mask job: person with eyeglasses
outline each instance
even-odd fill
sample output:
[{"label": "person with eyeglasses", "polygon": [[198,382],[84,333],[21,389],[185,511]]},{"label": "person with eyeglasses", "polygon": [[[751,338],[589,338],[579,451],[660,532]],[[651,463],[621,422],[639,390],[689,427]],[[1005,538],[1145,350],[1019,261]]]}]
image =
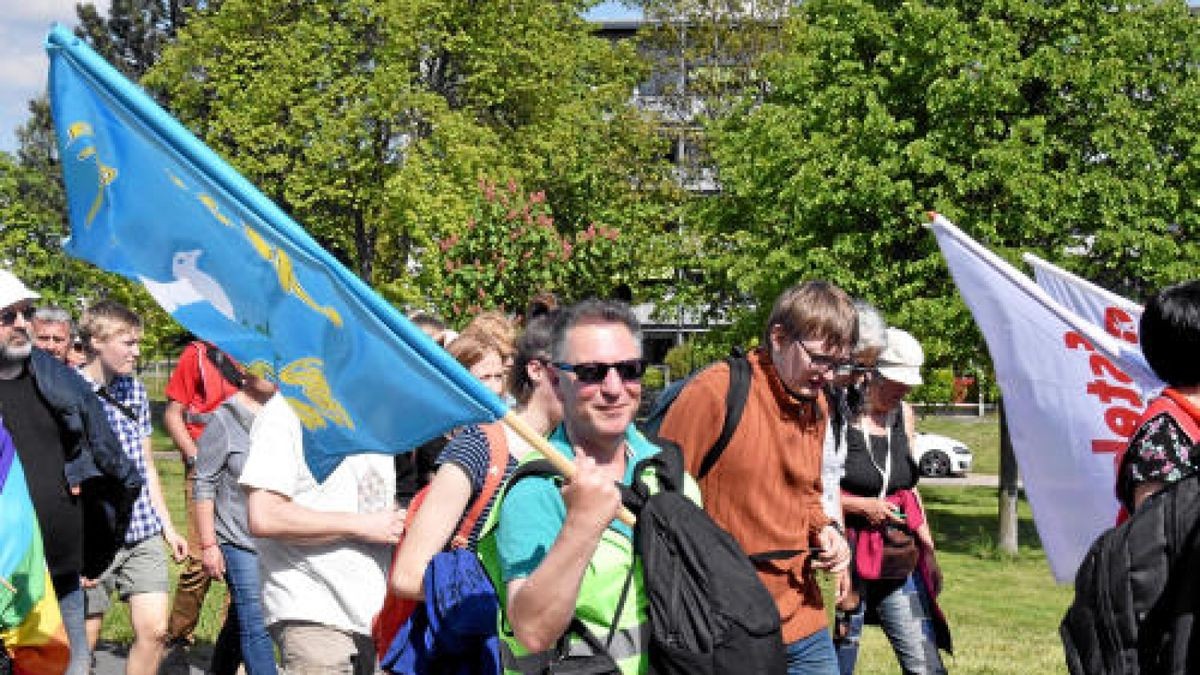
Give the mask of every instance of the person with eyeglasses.
[{"label": "person with eyeglasses", "polygon": [[[618,484],[631,485],[634,465],[660,451],[632,424],[642,395],[641,379],[645,371],[639,322],[626,304],[615,301],[587,300],[561,310],[554,324],[547,375],[562,406],[563,422],[552,432],[549,442],[575,464],[575,475],[567,482],[536,475],[510,484],[497,505],[498,519],[484,535],[485,567],[496,572],[494,577],[501,600],[501,655],[504,672],[542,673],[565,654],[603,661],[625,673],[647,672],[648,654],[642,641],[647,604],[641,576],[631,573],[636,567],[631,528],[615,519],[622,504]],[[526,456],[526,463],[541,456],[536,451]],[[584,637],[586,631],[599,638],[590,642]],[[605,634],[613,639],[603,647]]]},{"label": "person with eyeglasses", "polygon": [[[706,511],[755,559],[758,575],[775,600],[780,615],[789,673],[837,674],[837,662],[814,569],[838,573],[848,566],[849,550],[837,520],[830,518],[822,508],[822,468],[828,409],[824,390],[838,369],[846,367],[858,333],[857,315],[851,299],[839,288],[824,281],[810,281],[788,288],[777,298],[763,330],[761,346],[747,356],[751,366],[751,384],[742,417],[719,460],[699,480]],[[707,453],[722,432],[731,377],[728,365],[720,362],[701,372],[682,390],[664,418],[658,434],[682,447],[688,472],[697,475]]]},{"label": "person with eyeglasses", "polygon": [[843,473],[846,450],[845,434],[846,422],[862,405],[862,387],[874,367],[879,355],[886,346],[886,321],[876,308],[862,300],[855,300],[858,328],[858,337],[850,362],[839,366],[834,372],[834,378],[826,387],[825,392],[830,407],[824,444],[822,471],[822,504],[826,514],[839,522],[843,522],[840,481]]},{"label": "person with eyeglasses", "polygon": [[45,555],[71,649],[67,675],[86,675],[92,661],[85,628],[85,601],[81,577],[97,577],[107,568],[124,542],[133,505],[144,483],[133,462],[126,457],[98,399],[78,373],[44,350],[35,349],[30,331],[37,310],[32,302],[41,297],[9,271],[0,270],[0,417],[12,437],[24,469],[43,540]]},{"label": "person with eyeglasses", "polygon": [[[935,603],[942,583],[932,536],[916,486],[920,475],[912,453],[915,436],[915,418],[911,407],[903,400],[912,387],[920,385],[924,353],[918,341],[904,330],[887,328],[886,347],[879,356],[863,391],[863,405],[846,422],[846,456],[841,484],[845,523],[856,552],[850,574],[851,591],[844,593],[836,615],[835,640],[841,675],[852,675],[856,665],[861,633],[866,622],[878,622],[887,637],[903,672],[934,675],[946,673],[938,648],[951,650],[949,628]],[[906,553],[888,557],[888,549]]]}]

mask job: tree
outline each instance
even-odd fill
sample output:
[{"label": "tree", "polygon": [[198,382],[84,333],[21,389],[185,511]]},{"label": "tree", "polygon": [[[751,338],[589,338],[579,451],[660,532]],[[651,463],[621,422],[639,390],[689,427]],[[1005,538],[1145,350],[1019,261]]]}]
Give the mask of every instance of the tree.
[{"label": "tree", "polygon": [[758,300],[740,316],[759,318],[781,288],[803,278],[826,277],[880,306],[891,321],[921,337],[932,364],[965,366],[983,344],[955,290],[932,237],[919,226],[927,209],[939,210],[990,247],[1011,258],[1027,249],[1111,288],[1139,298],[1150,287],[1193,276],[1199,257],[1197,186],[1200,89],[1198,25],[1182,2],[1114,4],[1089,0],[1043,3],[1021,0],[917,2],[811,0],[788,22],[784,54],[768,68],[766,93],[720,121],[712,133],[723,193],[701,204],[693,220],[706,236],[708,293],[746,294]]},{"label": "tree", "polygon": [[454,234],[438,242],[444,264],[442,292],[432,297],[441,314],[454,324],[461,325],[473,315],[486,309],[521,310],[537,292],[553,292],[565,303],[591,296],[607,296],[628,279],[633,248],[618,229],[592,223],[574,234],[560,233],[544,191],[526,194],[517,182],[510,180],[503,186],[481,178],[475,211],[462,234]]},{"label": "tree", "polygon": [[221,0],[112,0],[108,17],[102,17],[92,3],[80,4],[75,7],[80,24],[75,33],[85,39],[92,48],[130,78],[137,81],[156,63],[163,49],[175,38],[177,31],[186,25],[190,13],[196,10],[216,11]]},{"label": "tree", "polygon": [[369,0],[297,3],[280,0],[226,0],[220,11],[194,19],[148,77],[148,84],[166,94],[176,114],[340,259],[395,302],[423,304],[443,291],[445,263],[437,243],[462,232],[473,214],[478,180],[509,177],[553,202],[556,227],[571,234],[595,220],[631,233],[643,231],[642,243],[666,220],[673,192],[650,124],[624,103],[642,71],[631,48],[595,38],[579,14],[585,3],[524,0],[505,2],[410,0],[382,4]]}]

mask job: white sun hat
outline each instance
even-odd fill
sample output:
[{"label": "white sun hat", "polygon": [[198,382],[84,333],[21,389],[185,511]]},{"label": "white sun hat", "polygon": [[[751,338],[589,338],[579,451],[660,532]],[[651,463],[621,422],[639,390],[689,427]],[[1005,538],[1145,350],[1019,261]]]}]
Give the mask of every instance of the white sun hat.
[{"label": "white sun hat", "polygon": [[24,283],[9,271],[0,269],[0,309],[9,307],[23,301],[41,298],[39,294],[27,288]]},{"label": "white sun hat", "polygon": [[923,383],[920,371],[924,361],[924,352],[919,342],[907,332],[890,326],[887,330],[887,345],[878,358],[876,369],[881,377],[910,386],[917,386]]}]

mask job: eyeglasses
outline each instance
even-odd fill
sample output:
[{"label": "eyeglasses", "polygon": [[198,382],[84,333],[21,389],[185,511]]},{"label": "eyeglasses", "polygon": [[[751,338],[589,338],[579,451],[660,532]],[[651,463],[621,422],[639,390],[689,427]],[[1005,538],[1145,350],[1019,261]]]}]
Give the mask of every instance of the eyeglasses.
[{"label": "eyeglasses", "polygon": [[860,374],[870,373],[875,369],[871,367],[856,363],[844,363],[834,368],[835,374],[839,376],[846,376]]},{"label": "eyeglasses", "polygon": [[836,372],[853,364],[850,360],[843,358],[838,358],[824,354],[815,354],[805,346],[801,340],[797,339],[794,341],[806,355],[812,367],[824,371],[832,370]]},{"label": "eyeglasses", "polygon": [[10,309],[0,313],[0,326],[10,326],[14,324],[18,315],[22,316],[27,323],[33,320],[37,310],[34,306],[27,306],[22,309]]},{"label": "eyeglasses", "polygon": [[561,370],[574,373],[581,384],[595,384],[603,382],[606,378],[610,368],[615,370],[622,381],[640,381],[646,370],[647,364],[644,359],[630,359],[613,363],[590,362],[575,364],[571,364],[563,362],[552,362],[553,366]]}]

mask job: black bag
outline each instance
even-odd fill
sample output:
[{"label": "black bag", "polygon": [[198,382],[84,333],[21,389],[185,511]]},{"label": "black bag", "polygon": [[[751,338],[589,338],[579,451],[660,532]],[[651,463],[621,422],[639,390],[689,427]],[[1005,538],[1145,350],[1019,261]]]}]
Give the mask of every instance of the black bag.
[{"label": "black bag", "polygon": [[1075,675],[1162,673],[1193,673],[1200,670],[1200,645],[1193,644],[1200,634],[1193,635],[1192,626],[1200,601],[1200,490],[1200,476],[1193,474],[1148,499],[1125,523],[1104,533],[1095,541],[1077,571],[1074,600],[1059,628],[1068,668]]},{"label": "black bag", "polygon": [[[730,371],[730,384],[726,398],[726,412],[722,429],[718,438],[704,456],[698,471],[696,478],[700,479],[707,475],[715,465],[726,448],[741,419],[749,393],[752,371],[748,361],[740,349],[734,348],[724,362],[728,364]],[[680,393],[695,376],[694,374],[688,377],[674,382],[660,393],[656,399],[646,420],[638,426],[646,436],[657,437],[662,423],[668,411]]]},{"label": "black bag", "polygon": [[[773,599],[761,582],[751,562],[734,538],[682,493],[684,483],[683,460],[679,447],[667,441],[652,439],[662,451],[635,466],[633,488],[622,488],[625,503],[637,516],[634,543],[643,563],[645,592],[648,598],[650,631],[649,655],[651,670],[659,675],[758,674],[787,672],[779,615]],[[652,494],[644,479],[646,467],[654,467],[659,490]]]}]

